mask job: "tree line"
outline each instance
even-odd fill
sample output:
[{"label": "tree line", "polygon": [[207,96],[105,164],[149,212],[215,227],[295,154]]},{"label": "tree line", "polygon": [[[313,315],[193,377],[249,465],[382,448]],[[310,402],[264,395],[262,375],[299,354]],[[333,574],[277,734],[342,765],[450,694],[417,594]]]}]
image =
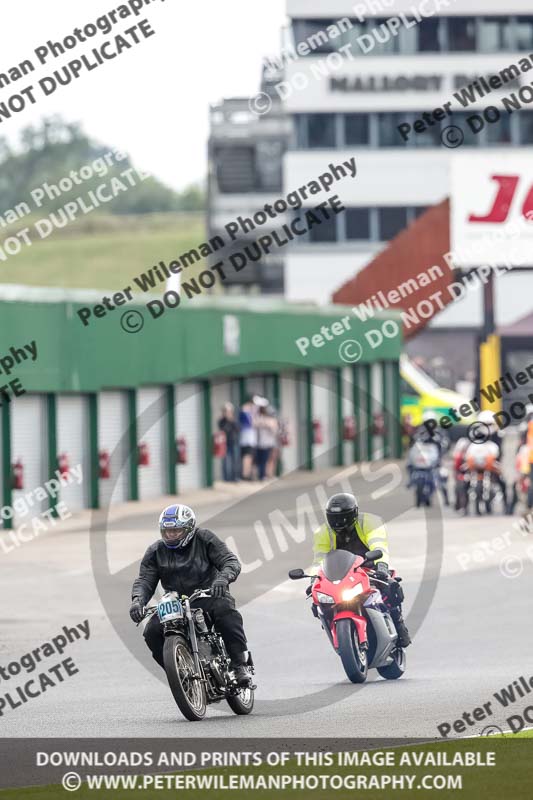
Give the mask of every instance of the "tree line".
[{"label": "tree line", "polygon": [[[56,184],[72,170],[78,171],[83,165],[91,163],[114,149],[90,139],[79,123],[65,121],[57,116],[44,119],[36,125],[26,126],[20,133],[18,141],[13,145],[4,137],[0,137],[0,215],[29,199],[31,191],[45,183]],[[129,215],[169,212],[200,211],[205,208],[205,192],[201,186],[194,184],[178,192],[166,186],[156,178],[148,178],[129,192],[122,192],[104,207],[108,213],[119,215]],[[111,166],[104,179],[96,175],[69,193],[55,199],[47,199],[43,202],[42,211],[49,214],[80,194],[80,189],[85,193],[108,181],[133,165],[128,157]]]}]

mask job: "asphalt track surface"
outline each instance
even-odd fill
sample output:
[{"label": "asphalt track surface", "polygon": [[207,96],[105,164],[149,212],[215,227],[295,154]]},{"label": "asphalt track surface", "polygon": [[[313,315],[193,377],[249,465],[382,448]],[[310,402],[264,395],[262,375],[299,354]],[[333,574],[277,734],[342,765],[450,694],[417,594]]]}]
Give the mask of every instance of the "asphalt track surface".
[{"label": "asphalt track surface", "polygon": [[[491,517],[460,519],[450,508],[434,509],[430,518],[414,507],[398,464],[379,465],[354,472],[348,479],[367,510],[383,514],[388,521],[392,563],[404,578],[407,618],[415,641],[407,652],[407,673],[398,681],[384,681],[372,670],[365,685],[353,687],[304,598],[304,583],[286,580],[288,568],[310,564],[312,515],[306,518],[301,510],[312,506],[318,516],[324,494],[339,490],[339,470],[295,474],[258,488],[251,497],[238,497],[229,508],[213,502],[197,508],[199,520],[223,538],[232,537],[246,568],[234,588],[257,667],[256,707],[252,716],[236,718],[225,705],[210,706],[205,721],[192,725],[181,717],[162,674],[152,663],[140,632],[128,618],[130,582],[146,546],[157,537],[156,514],[143,512],[109,523],[109,530],[51,532],[6,555],[1,555],[2,585],[0,664],[5,665],[60,633],[62,626],[90,620],[91,639],[72,643],[62,656],[72,658],[80,672],[15,710],[5,709],[0,719],[0,737],[356,737],[437,737],[437,726],[492,700],[493,715],[468,727],[464,734],[478,734],[490,723],[506,728],[505,718],[528,704],[526,699],[507,711],[494,702],[493,693],[520,676],[533,675],[533,641],[531,635],[531,538],[509,530],[515,519],[498,514]],[[102,561],[109,557],[112,575],[102,578]],[[300,527],[288,535],[288,523],[296,524],[300,504]],[[505,548],[495,551],[493,537],[501,537]],[[472,555],[467,570],[458,563],[466,554]],[[9,690],[10,681],[0,682],[1,694]],[[47,667],[61,660],[54,656],[42,665]],[[502,569],[518,576],[503,576]]]}]

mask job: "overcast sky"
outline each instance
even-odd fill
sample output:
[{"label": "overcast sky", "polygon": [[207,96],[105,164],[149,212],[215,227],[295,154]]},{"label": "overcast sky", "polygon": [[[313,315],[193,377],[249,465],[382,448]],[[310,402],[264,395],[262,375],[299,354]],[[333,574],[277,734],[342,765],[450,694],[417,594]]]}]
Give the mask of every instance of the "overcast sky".
[{"label": "overcast sky", "polygon": [[205,176],[208,123],[208,105],[224,97],[254,94],[258,88],[262,55],[276,55],[280,41],[280,30],[285,20],[285,0],[270,0],[266,4],[250,0],[156,0],[138,17],[121,20],[107,37],[101,34],[79,45],[66,55],[39,65],[33,50],[50,40],[61,41],[76,28],[95,21],[99,16],[121,6],[119,0],[18,0],[4,14],[0,34],[0,72],[5,73],[28,57],[37,68],[34,73],[0,90],[1,102],[73,59],[146,17],[157,34],[114,59],[90,72],[83,71],[78,79],[46,98],[37,90],[38,103],[0,123],[0,134],[14,140],[21,127],[46,115],[58,113],[68,120],[79,120],[92,137],[129,152],[135,163],[177,189]]}]

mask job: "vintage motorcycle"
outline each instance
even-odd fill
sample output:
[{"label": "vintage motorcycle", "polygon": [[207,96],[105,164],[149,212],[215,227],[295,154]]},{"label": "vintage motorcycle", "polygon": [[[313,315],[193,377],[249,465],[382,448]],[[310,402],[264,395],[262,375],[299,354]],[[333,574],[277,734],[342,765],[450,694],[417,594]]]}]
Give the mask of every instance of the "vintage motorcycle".
[{"label": "vintage motorcycle", "polygon": [[339,655],[346,674],[354,684],[366,681],[368,670],[375,668],[382,677],[389,680],[399,678],[405,673],[406,663],[404,650],[399,646],[397,633],[394,624],[380,592],[375,586],[385,583],[376,578],[372,566],[376,560],[382,557],[382,550],[367,551],[364,558],[339,548],[326,554],[317,576],[306,575],[303,569],[294,569],[289,572],[290,579],[315,578],[314,584],[306,592],[312,596],[314,613],[319,620],[335,652]]},{"label": "vintage motorcycle", "polygon": [[[164,667],[172,694],[183,716],[190,721],[199,721],[205,717],[207,705],[225,700],[236,715],[249,715],[253,709],[255,685],[251,684],[245,687],[238,685],[222,638],[214,629],[207,613],[199,608],[190,608],[194,600],[212,595],[209,589],[199,589],[190,596],[179,596],[176,591],[167,592],[156,605],[146,608],[144,618],[148,618],[157,613],[163,628],[165,638],[163,652]],[[252,657],[249,651],[247,665],[253,675],[254,669]]]},{"label": "vintage motorcycle", "polygon": [[415,442],[410,449],[408,455],[408,464],[410,472],[409,484],[415,488],[415,503],[416,507],[431,505],[432,498],[439,483],[443,485],[447,478],[447,473],[443,468],[439,468],[439,450],[436,444],[428,442]]},{"label": "vintage motorcycle", "polygon": [[491,514],[498,489],[497,478],[502,470],[498,460],[499,447],[493,441],[479,443],[471,443],[466,451],[466,464],[469,474],[469,499],[473,501],[476,514],[481,516],[484,510],[486,514]]}]

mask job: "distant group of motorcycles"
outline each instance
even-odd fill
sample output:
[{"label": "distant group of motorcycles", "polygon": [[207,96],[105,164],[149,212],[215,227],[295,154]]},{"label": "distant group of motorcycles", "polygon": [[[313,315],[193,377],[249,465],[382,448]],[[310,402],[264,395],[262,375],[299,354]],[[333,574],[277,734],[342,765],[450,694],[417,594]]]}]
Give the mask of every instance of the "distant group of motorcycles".
[{"label": "distant group of motorcycles", "polygon": [[502,476],[498,445],[491,441],[476,443],[471,443],[469,439],[461,438],[456,444],[452,453],[455,482],[455,510],[468,515],[472,507],[477,515],[493,513],[496,498],[500,495],[503,509],[507,513],[512,513],[509,503],[506,496],[506,491]]},{"label": "distant group of motorcycles", "polygon": [[443,466],[443,455],[450,453],[453,473],[454,499],[454,509],[465,516],[473,513],[477,515],[490,514],[499,506],[505,514],[513,514],[518,507],[524,511],[533,508],[533,490],[530,479],[530,448],[523,438],[517,452],[515,462],[516,473],[509,492],[502,473],[501,456],[501,443],[489,416],[492,412],[481,412],[487,416],[484,420],[492,434],[484,441],[473,441],[465,436],[458,439],[452,449],[447,437],[440,433],[429,435],[421,429],[412,435],[407,460],[409,479],[409,488],[413,488],[416,507],[430,507],[435,493],[440,492],[444,505],[450,505],[448,486],[450,470]]}]

